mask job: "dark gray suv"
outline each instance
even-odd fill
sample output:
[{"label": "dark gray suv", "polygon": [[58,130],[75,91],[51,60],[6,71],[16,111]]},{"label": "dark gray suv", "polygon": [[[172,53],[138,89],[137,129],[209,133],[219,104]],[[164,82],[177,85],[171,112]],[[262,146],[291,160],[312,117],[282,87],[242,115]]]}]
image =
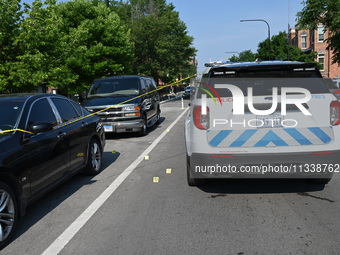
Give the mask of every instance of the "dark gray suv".
[{"label": "dark gray suv", "polygon": [[147,128],[158,122],[160,118],[160,98],[155,81],[152,77],[132,75],[134,76],[120,76],[98,79],[93,82],[86,99],[82,104],[85,108],[91,112],[96,112],[101,117],[105,131],[106,132],[114,133],[131,132],[137,132],[141,135],[145,135],[147,132]]}]

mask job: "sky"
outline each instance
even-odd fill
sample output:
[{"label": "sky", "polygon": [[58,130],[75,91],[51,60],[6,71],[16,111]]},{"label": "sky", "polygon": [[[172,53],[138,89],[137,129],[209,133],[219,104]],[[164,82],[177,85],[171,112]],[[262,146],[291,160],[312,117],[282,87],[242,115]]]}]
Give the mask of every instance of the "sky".
[{"label": "sky", "polygon": [[194,38],[194,46],[198,51],[196,57],[198,61],[198,72],[202,72],[205,68],[203,64],[212,61],[226,61],[231,57],[238,54],[225,52],[241,52],[246,50],[250,50],[255,53],[257,50],[258,43],[268,38],[268,27],[266,23],[261,21],[251,22],[240,22],[240,20],[258,19],[262,19],[268,22],[271,36],[276,35],[281,31],[287,31],[290,23],[290,27],[294,27],[296,23],[296,15],[303,7],[302,0],[199,0],[165,0],[169,3],[173,3],[175,10],[179,12],[180,18],[186,25],[188,34]]}]

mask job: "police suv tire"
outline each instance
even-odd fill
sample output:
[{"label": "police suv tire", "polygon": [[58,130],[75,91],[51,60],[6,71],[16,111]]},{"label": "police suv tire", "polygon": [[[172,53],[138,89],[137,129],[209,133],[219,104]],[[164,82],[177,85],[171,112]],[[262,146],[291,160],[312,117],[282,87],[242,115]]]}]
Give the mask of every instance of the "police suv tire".
[{"label": "police suv tire", "polygon": [[206,179],[200,179],[191,177],[190,158],[187,154],[186,160],[187,158],[187,182],[189,186],[199,186],[204,185],[206,181],[204,180]]}]

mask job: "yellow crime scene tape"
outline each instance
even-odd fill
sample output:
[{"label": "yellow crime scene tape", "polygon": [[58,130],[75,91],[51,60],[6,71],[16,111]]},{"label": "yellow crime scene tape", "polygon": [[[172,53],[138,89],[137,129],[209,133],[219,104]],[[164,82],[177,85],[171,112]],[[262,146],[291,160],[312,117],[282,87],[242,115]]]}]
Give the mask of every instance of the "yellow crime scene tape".
[{"label": "yellow crime scene tape", "polygon": [[[126,103],[134,100],[141,97],[152,93],[156,91],[158,91],[164,88],[177,85],[182,82],[186,80],[197,76],[197,74],[190,76],[175,82],[167,85],[161,86],[155,90],[153,90],[151,91],[135,97],[122,102],[111,106],[96,112],[76,119],[60,125],[56,126],[55,129],[56,129],[72,124],[76,122],[84,119],[97,114],[101,112],[107,111],[107,110]],[[8,130],[0,131],[0,134],[16,131],[18,131],[26,133],[33,134],[32,132],[20,129],[12,129]]]},{"label": "yellow crime scene tape", "polygon": [[18,131],[26,133],[33,134],[32,132],[20,129],[12,129],[8,130],[0,131],[0,134],[5,133],[11,132]]}]

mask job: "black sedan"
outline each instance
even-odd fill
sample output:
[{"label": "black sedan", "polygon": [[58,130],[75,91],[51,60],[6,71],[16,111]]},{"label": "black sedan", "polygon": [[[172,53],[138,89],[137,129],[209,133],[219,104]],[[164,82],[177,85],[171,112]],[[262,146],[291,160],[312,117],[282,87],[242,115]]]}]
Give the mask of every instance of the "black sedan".
[{"label": "black sedan", "polygon": [[63,96],[50,94],[32,95],[21,95],[0,95],[0,248],[6,245],[11,237],[17,224],[18,218],[23,215],[28,204],[74,174],[81,171],[90,175],[98,174],[101,170],[102,154],[105,143],[104,131],[98,116],[93,115],[73,101]]}]

